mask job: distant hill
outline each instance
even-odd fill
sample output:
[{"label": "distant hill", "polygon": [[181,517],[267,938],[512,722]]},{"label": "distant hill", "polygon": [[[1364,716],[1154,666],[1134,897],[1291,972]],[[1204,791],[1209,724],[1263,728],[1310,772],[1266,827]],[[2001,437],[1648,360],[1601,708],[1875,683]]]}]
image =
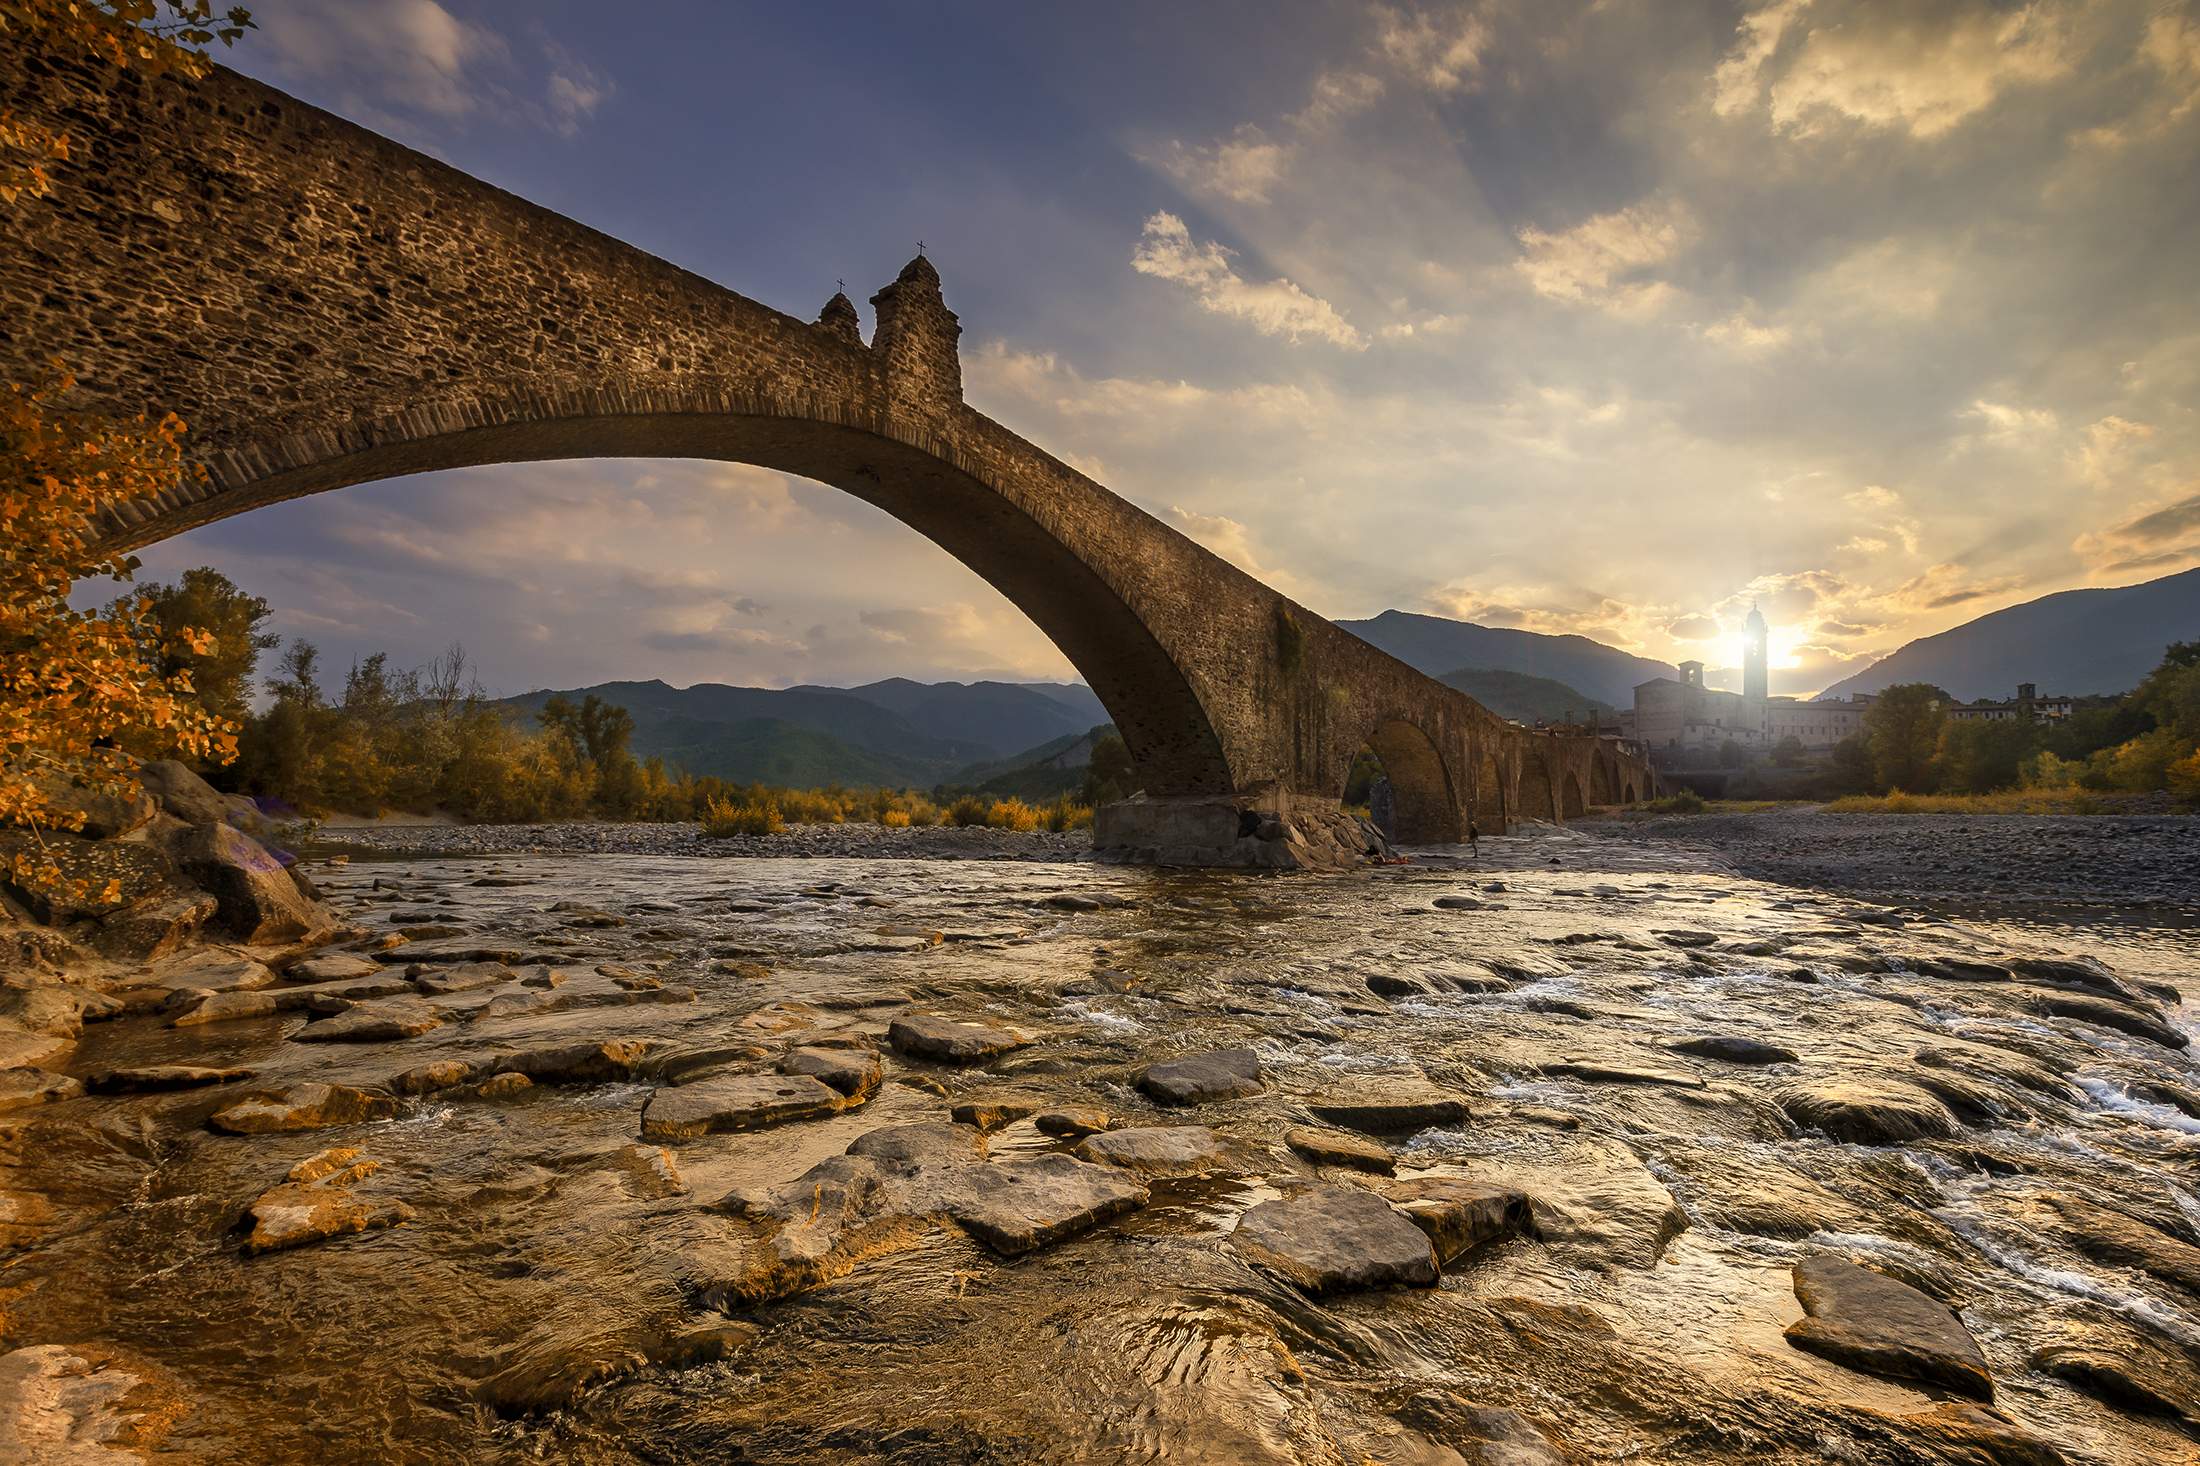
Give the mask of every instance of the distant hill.
[{"label": "distant hill", "polygon": [[854,787],[878,786],[930,788],[950,767],[937,761],[906,758],[852,745],[830,733],[801,728],[783,719],[762,717],[729,722],[675,716],[656,725],[646,750],[637,734],[637,755],[663,757],[669,764],[699,776],[714,776],[735,783],[766,783],[803,789],[836,782]]},{"label": "distant hill", "polygon": [[[656,744],[655,728],[670,719],[683,718],[733,723],[759,718],[779,719],[803,729],[828,733],[851,744],[905,757],[961,763],[1000,756],[1004,749],[1019,746],[940,737],[927,733],[896,712],[849,692],[819,688],[775,690],[704,683],[680,690],[654,679],[647,682],[614,682],[565,692],[575,703],[591,693],[630,712],[636,725],[635,750],[644,756]],[[542,691],[507,700],[514,705],[537,709],[554,693]]]},{"label": "distant hill", "polygon": [[1084,731],[1109,716],[1089,688],[1072,684],[1017,684],[994,682],[925,684],[898,678],[846,689],[796,687],[789,692],[852,696],[889,710],[926,735],[967,746],[984,746],[988,753],[968,755],[974,761]]},{"label": "distant hill", "polygon": [[2035,683],[2042,695],[2127,692],[2158,664],[2168,643],[2200,639],[2200,567],[2128,588],[2069,590],[1996,611],[1942,633],[1910,642],[1860,673],[1826,689],[1820,696],[1844,698],[1855,692],[1876,692],[1890,685],[1919,682],[1935,684],[1962,701],[2012,697],[2019,683]]},{"label": "distant hill", "polygon": [[[564,692],[575,703],[592,694],[629,711],[635,721],[634,752],[696,773],[745,782],[929,787],[979,763],[1002,773],[1034,760],[1036,753],[1003,760],[1003,749],[1067,748],[1108,716],[1090,689],[1077,684],[922,683],[892,679],[853,690],[808,686],[779,690],[705,683],[678,690],[659,680],[609,683]],[[505,700],[509,706],[534,711],[556,693],[544,690]]]},{"label": "distant hill", "polygon": [[1615,711],[1610,704],[1593,699],[1563,682],[1506,670],[1482,670],[1464,669],[1440,675],[1437,680],[1460,690],[1499,716],[1526,722],[1563,720],[1570,714],[1575,720],[1587,720],[1592,712],[1609,716]]},{"label": "distant hill", "polygon": [[1675,666],[1630,654],[1579,635],[1556,636],[1505,628],[1489,628],[1439,617],[1391,610],[1369,620],[1336,622],[1340,627],[1434,678],[1456,670],[1502,670],[1556,682],[1612,706],[1633,706],[1633,687],[1657,677],[1678,678]]},{"label": "distant hill", "polygon": [[951,786],[1003,798],[1014,797],[1037,803],[1079,788],[1090,765],[1093,747],[1100,739],[1119,736],[1112,722],[1095,726],[1084,733],[1052,740],[1006,760],[970,766],[948,781]]}]

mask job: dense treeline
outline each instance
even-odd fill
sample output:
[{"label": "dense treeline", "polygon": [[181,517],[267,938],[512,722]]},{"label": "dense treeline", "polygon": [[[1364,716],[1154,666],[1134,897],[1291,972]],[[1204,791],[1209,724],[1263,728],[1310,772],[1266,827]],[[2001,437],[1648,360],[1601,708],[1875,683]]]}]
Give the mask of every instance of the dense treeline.
[{"label": "dense treeline", "polygon": [[[2018,720],[1956,719],[1946,713],[1955,700],[1944,690],[1923,682],[1887,687],[1863,717],[1864,729],[1835,747],[1806,780],[1764,781],[1764,789],[1787,796],[1828,797],[1856,794],[1986,794],[2017,790],[2077,790],[2095,794],[2168,790],[2188,800],[2200,795],[2200,642],[2170,644],[2157,668],[2117,705],[2077,711],[2065,726]],[[1772,763],[1783,768],[1801,765],[1801,745],[1790,738],[1791,747],[1775,748]]]},{"label": "dense treeline", "polygon": [[[787,823],[963,824],[1018,829],[1079,827],[1090,820],[1089,804],[1065,793],[1045,804],[963,790],[939,801],[920,792],[745,785],[667,768],[661,759],[637,760],[630,747],[635,725],[628,711],[590,694],[579,702],[555,695],[533,714],[489,699],[458,644],[427,668],[400,670],[379,652],[348,668],[338,688],[313,644],[301,638],[280,649],[271,674],[257,684],[267,705],[251,711],[261,656],[279,648],[281,639],[260,629],[272,612],[265,600],[245,594],[217,571],[203,567],[185,573],[175,585],[148,584],[128,599],[143,606],[140,653],[166,677],[188,675],[196,702],[239,727],[235,757],[221,762],[193,756],[156,729],[136,728],[121,739],[126,751],[147,758],[181,756],[219,788],[281,801],[303,816],[445,811],[476,822],[531,823],[584,819],[706,822],[722,832],[753,832]],[[1128,792],[1130,761],[1119,740],[1105,738],[1095,758],[1100,792],[1111,799]],[[184,627],[211,631],[212,639],[182,636]]]}]

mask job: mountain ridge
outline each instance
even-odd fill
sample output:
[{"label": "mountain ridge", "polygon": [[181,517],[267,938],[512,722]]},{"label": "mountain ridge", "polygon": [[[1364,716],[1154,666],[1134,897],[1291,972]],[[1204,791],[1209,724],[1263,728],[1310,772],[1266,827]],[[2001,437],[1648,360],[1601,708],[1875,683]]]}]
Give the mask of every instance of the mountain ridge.
[{"label": "mountain ridge", "polygon": [[2020,683],[2034,683],[2044,695],[2127,692],[2160,662],[2166,644],[2200,638],[2200,567],[2132,586],[2061,591],[1984,615],[1947,631],[1912,641],[1816,696],[1842,699],[1855,692],[1876,692],[1895,684],[1921,682],[1937,685],[1962,701],[2012,697]]},{"label": "mountain ridge", "polygon": [[1578,634],[1552,635],[1509,628],[1496,628],[1392,609],[1368,619],[1333,623],[1434,678],[1457,672],[1499,670],[1552,681],[1613,707],[1632,706],[1634,687],[1657,677],[1678,678],[1676,666],[1628,653]]}]

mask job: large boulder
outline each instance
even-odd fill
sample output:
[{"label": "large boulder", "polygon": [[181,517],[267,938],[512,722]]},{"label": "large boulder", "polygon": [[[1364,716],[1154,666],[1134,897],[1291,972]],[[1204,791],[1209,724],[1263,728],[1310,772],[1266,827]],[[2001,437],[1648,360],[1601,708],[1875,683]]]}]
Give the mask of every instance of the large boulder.
[{"label": "large boulder", "polygon": [[1988,1364],[1972,1335],[1944,1304],[1906,1284],[1835,1257],[1817,1256],[1798,1262],[1793,1269],[1794,1289],[1808,1316],[1786,1329],[1789,1343],[1863,1372],[1924,1380],[1962,1395],[1990,1402],[1995,1392]]},{"label": "large boulder", "polygon": [[1146,1093],[1168,1105],[1189,1105],[1228,1100],[1263,1093],[1266,1088],[1258,1053],[1249,1047],[1190,1055],[1153,1064],[1139,1081]]},{"label": "large boulder", "polygon": [[0,866],[20,856],[42,865],[50,861],[63,882],[58,888],[36,883],[7,883],[5,889],[41,922],[58,926],[89,918],[107,918],[157,904],[167,896],[178,872],[169,859],[150,845],[87,838],[62,832],[15,830],[0,834]]},{"label": "large boulder", "polygon": [[162,810],[193,825],[225,823],[230,810],[225,797],[182,763],[174,760],[158,760],[142,764],[137,772],[147,794],[156,799]]},{"label": "large boulder", "polygon": [[1230,1241],[1249,1260],[1284,1277],[1303,1290],[1313,1292],[1394,1285],[1433,1286],[1440,1280],[1436,1258],[1430,1240],[1416,1224],[1366,1190],[1340,1189],[1321,1190],[1307,1196],[1261,1203],[1243,1214]]},{"label": "large boulder", "polygon": [[241,1094],[211,1116],[208,1122],[213,1129],[233,1134],[255,1134],[346,1126],[394,1118],[397,1102],[343,1086],[304,1082]]},{"label": "large boulder", "polygon": [[[71,830],[89,840],[111,840],[150,824],[158,811],[153,799],[144,793],[126,788],[113,793],[97,787],[77,785],[63,775],[32,774],[29,781],[44,794],[45,810],[31,822],[51,833]],[[84,823],[72,827],[69,818],[81,815]]]},{"label": "large boulder", "polygon": [[99,932],[92,941],[97,950],[110,958],[148,963],[182,950],[199,939],[207,922],[217,916],[219,901],[203,892],[189,891],[147,904],[120,910],[101,919]]},{"label": "large boulder", "polygon": [[258,841],[222,824],[200,826],[178,837],[173,847],[178,868],[218,901],[217,920],[245,943],[281,943],[334,923],[332,917],[307,896],[279,858]]}]

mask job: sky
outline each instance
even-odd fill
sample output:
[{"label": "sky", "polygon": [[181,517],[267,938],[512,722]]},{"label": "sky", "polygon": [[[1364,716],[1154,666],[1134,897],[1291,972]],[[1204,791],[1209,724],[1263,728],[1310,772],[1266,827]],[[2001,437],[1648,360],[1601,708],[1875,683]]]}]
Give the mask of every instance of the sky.
[{"label": "sky", "polygon": [[[2200,563],[2200,178],[2200,4],[2099,0],[1936,4],[1918,0],[1504,0],[1431,8],[1373,3],[781,4],[267,0],[228,64],[774,307],[811,319],[843,280],[860,308],[923,244],[962,323],[966,401],[1325,617],[1359,618],[1391,608],[1594,639],[1666,661],[1705,660],[1713,684],[1739,687],[1740,621],[1755,602],[1772,625],[1774,692],[1812,693],[1912,639],[2059,589],[2136,584]],[[274,605],[273,630],[314,640],[336,665],[380,649],[413,666],[460,639],[497,692],[645,677],[754,685],[1076,677],[1072,666],[1004,598],[925,539],[839,492],[743,464],[596,460],[462,470],[351,488],[228,520],[144,552],[152,579],[210,563]]]}]

